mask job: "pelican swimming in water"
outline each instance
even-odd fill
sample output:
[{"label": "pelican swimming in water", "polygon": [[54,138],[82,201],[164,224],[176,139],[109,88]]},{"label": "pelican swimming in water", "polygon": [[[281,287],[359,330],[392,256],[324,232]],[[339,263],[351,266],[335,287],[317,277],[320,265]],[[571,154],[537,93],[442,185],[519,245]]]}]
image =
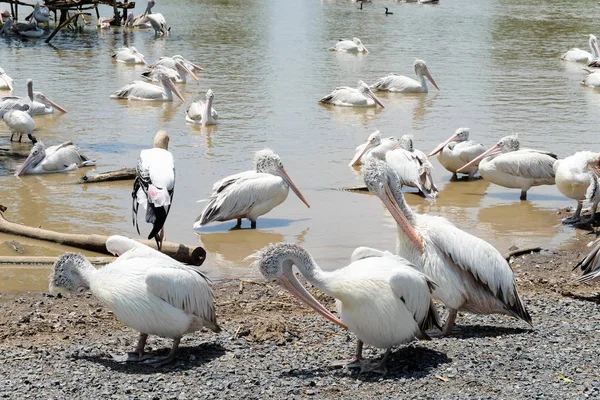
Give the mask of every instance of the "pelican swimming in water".
[{"label": "pelican swimming in water", "polygon": [[157,78],[163,87],[146,82],[140,81],[134,81],[115,92],[109,98],[118,99],[144,100],[149,101],[173,101],[173,93],[184,102],[184,99],[169,77],[169,76],[163,73],[159,73]]},{"label": "pelican swimming in water", "polygon": [[203,126],[210,125],[217,125],[218,114],[212,106],[214,97],[214,92],[209,88],[205,96],[206,101],[199,100],[195,101],[190,105],[186,111],[186,121],[191,123],[198,124]]},{"label": "pelican swimming in water", "polygon": [[596,36],[590,33],[588,42],[592,53],[577,48],[573,48],[568,51],[561,56],[561,59],[569,61],[582,62],[588,63],[599,57],[600,57],[600,50],[599,50]]},{"label": "pelican swimming in water", "polygon": [[330,95],[326,96],[319,100],[322,103],[339,106],[360,107],[376,107],[378,104],[381,108],[385,108],[366,83],[361,80],[358,83],[358,88],[353,88],[344,86],[336,88]]},{"label": "pelican swimming in water", "polygon": [[553,166],[558,157],[554,154],[549,152],[531,149],[520,149],[520,143],[517,135],[504,137],[495,145],[456,171],[462,173],[479,162],[479,172],[482,178],[503,187],[521,189],[520,200],[527,200],[527,192],[532,186],[547,185],[555,185],[555,176]]},{"label": "pelican swimming in water", "polygon": [[32,133],[35,127],[35,122],[27,111],[28,107],[27,105],[21,105],[21,109],[13,109],[6,111],[0,111],[3,120],[8,126],[11,131],[10,141],[12,142],[15,134],[19,135],[18,143],[20,143],[24,134],[26,134],[33,143]]},{"label": "pelican swimming in water", "polygon": [[[382,252],[372,256],[363,257],[359,254],[348,266],[330,271],[322,270],[307,251],[301,247],[290,243],[270,244],[252,256],[257,259],[252,266],[258,267],[264,277],[268,280],[277,282],[304,303],[332,322],[355,333],[358,339],[356,357],[347,367],[360,367],[362,371],[386,372],[385,366],[392,347],[412,341],[417,336],[422,335],[426,337],[425,331],[439,325],[439,318],[431,294],[436,285],[430,278],[417,271],[411,263],[401,257]],[[308,282],[326,294],[336,299],[336,303],[341,320],[336,317],[312,296],[297,279],[292,269],[295,265]],[[363,343],[387,350],[379,363],[374,364],[363,362],[362,355]]]},{"label": "pelican swimming in water", "polygon": [[114,18],[109,18],[99,17],[97,21],[97,27],[101,29],[106,29],[110,28],[111,24],[114,20]]},{"label": "pelican swimming in water", "polygon": [[248,171],[229,176],[213,184],[213,191],[203,212],[195,221],[194,230],[213,221],[225,221],[237,219],[236,229],[241,228],[242,217],[250,220],[252,229],[256,229],[256,222],[258,217],[267,213],[286,200],[290,188],[306,206],[310,207],[306,200],[287,173],[279,156],[267,148],[257,151],[254,158],[255,170]]},{"label": "pelican swimming in water", "polygon": [[145,221],[154,225],[147,239],[155,238],[159,251],[164,237],[164,225],[170,209],[174,193],[175,177],[175,170],[173,156],[168,150],[169,136],[165,131],[159,131],[154,137],[154,148],[141,151],[136,169],[136,177],[134,181],[132,196],[133,200],[133,223],[140,235],[137,217],[140,204],[145,212]]},{"label": "pelican swimming in water", "polygon": [[394,170],[384,162],[371,158],[363,167],[364,180],[370,192],[379,197],[398,225],[396,253],[412,263],[437,284],[433,291],[433,297],[443,302],[449,309],[449,315],[444,326],[443,335],[451,334],[458,310],[463,310],[477,314],[507,314],[523,320],[531,324],[531,318],[520,298],[511,268],[502,255],[489,243],[459,229],[444,217],[417,214],[413,212],[406,202],[401,190],[400,179]]},{"label": "pelican swimming in water", "polygon": [[31,136],[34,145],[31,150],[29,155],[21,166],[17,170],[14,175],[19,176],[27,174],[38,174],[61,173],[73,170],[79,167],[87,167],[95,165],[95,161],[90,160],[85,156],[81,152],[72,142],[66,142],[56,146],[46,147],[43,142],[35,140],[35,137]]},{"label": "pelican swimming in water", "polygon": [[[589,168],[593,165],[597,166],[600,160],[600,153],[588,151],[582,151],[561,160],[557,160],[554,164],[555,182],[558,189],[561,193],[567,197],[577,201],[577,207],[573,216],[564,220],[563,223],[567,224],[583,222],[580,217],[587,191],[590,185],[590,177]],[[592,206],[592,213],[590,221],[594,221],[597,203]]]},{"label": "pelican swimming in water", "polygon": [[[469,139],[470,128],[458,128],[451,137],[437,146],[427,157],[431,157],[439,153],[438,160],[445,169],[453,173],[452,178],[457,180],[458,176],[457,171],[466,164],[485,152],[485,147],[479,143]],[[478,165],[473,165],[461,173],[467,174],[469,178],[473,178],[478,170]]]},{"label": "pelican swimming in water", "polygon": [[421,151],[414,148],[412,135],[403,135],[400,139],[394,150],[390,151],[385,154],[385,161],[399,176],[401,185],[417,188],[424,196],[437,197],[438,190],[433,181],[432,174],[433,166],[428,160],[426,155]]},{"label": "pelican swimming in water", "polygon": [[[80,293],[90,290],[95,297],[115,314],[118,320],[126,326],[140,332],[138,343],[135,352],[120,355],[110,354],[118,362],[141,362],[155,366],[163,365],[174,360],[182,336],[206,328],[216,332],[220,331],[215,314],[214,297],[210,280],[199,270],[181,263],[145,245],[121,236],[110,236],[106,242],[106,248],[109,252],[120,255],[116,260],[97,270],[83,255],[76,253],[64,253],[54,265],[50,278],[49,291],[54,294],[64,291]],[[173,339],[173,346],[168,355],[161,357],[151,357],[143,353],[148,335],[153,335]]]},{"label": "pelican swimming in water", "polygon": [[134,17],[133,13],[129,13],[125,23],[126,28],[127,27],[145,29],[152,28],[152,27],[147,17],[147,15],[152,13],[152,8],[155,4],[154,0],[149,0],[146,7],[145,11],[140,16]]},{"label": "pelican swimming in water", "polygon": [[5,73],[5,72],[1,67],[0,70],[0,90],[13,90],[13,79]]},{"label": "pelican swimming in water", "polygon": [[158,76],[162,73],[166,74],[174,83],[187,83],[186,75],[189,74],[191,75],[193,79],[197,81],[198,79],[194,72],[187,68],[183,62],[177,61],[174,68],[171,68],[161,64],[151,66],[149,70],[143,73],[142,72],[142,76],[151,81],[158,82]]},{"label": "pelican swimming in water", "polygon": [[132,47],[122,47],[118,49],[112,57],[118,62],[129,64],[147,64],[144,55],[139,52],[135,47],[131,46]]},{"label": "pelican swimming in water", "polygon": [[583,69],[589,74],[580,82],[585,86],[595,88],[600,88],[600,71],[595,71],[587,69]]},{"label": "pelican swimming in water", "polygon": [[41,23],[49,22],[50,18],[50,11],[48,7],[46,6],[41,6],[39,2],[39,1],[34,5],[33,18],[38,22],[43,22]]},{"label": "pelican swimming in water", "polygon": [[428,88],[426,78],[439,90],[439,88],[429,71],[427,66],[423,60],[416,60],[414,63],[414,69],[419,81],[413,79],[405,76],[392,73],[378,80],[371,88],[380,91],[386,91],[402,93],[424,93],[428,92]]},{"label": "pelican swimming in water", "polygon": [[379,129],[368,136],[367,142],[356,147],[356,151],[354,156],[349,165],[350,166],[360,165],[362,159],[366,159],[368,155],[374,157],[384,160],[387,152],[393,150],[399,143],[399,139],[395,137],[382,138]]},{"label": "pelican swimming in water", "polygon": [[55,109],[63,113],[67,113],[67,110],[48,98],[42,92],[33,92],[33,83],[32,79],[27,79],[27,85],[28,97],[22,97],[12,96],[0,98],[0,110],[8,110],[17,108],[21,105],[27,105],[28,107],[27,112],[32,116],[48,114],[53,113]]},{"label": "pelican swimming in water", "polygon": [[[164,66],[171,69],[176,69],[177,63],[182,63],[188,70],[192,71],[196,71],[200,72],[205,70],[196,64],[186,59],[181,55],[175,55],[171,57],[160,57],[154,64],[150,65],[150,69],[157,66]],[[195,77],[195,74],[192,74],[193,78],[194,76],[197,81],[197,77]]]},{"label": "pelican swimming in water", "polygon": [[5,22],[0,33],[11,34],[16,33],[24,37],[37,38],[41,37],[44,33],[43,29],[38,27],[35,19],[28,23],[14,23],[12,17],[9,17]]},{"label": "pelican swimming in water", "polygon": [[367,53],[369,52],[365,46],[364,46],[359,38],[354,37],[353,40],[341,39],[336,43],[334,47],[329,48],[330,51],[341,51],[345,52],[358,53],[362,52]]}]

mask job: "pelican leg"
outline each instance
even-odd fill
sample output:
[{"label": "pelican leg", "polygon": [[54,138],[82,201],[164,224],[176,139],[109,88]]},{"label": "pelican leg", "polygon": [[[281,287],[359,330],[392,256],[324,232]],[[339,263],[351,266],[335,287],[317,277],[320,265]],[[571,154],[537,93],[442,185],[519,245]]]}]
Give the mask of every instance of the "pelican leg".
[{"label": "pelican leg", "polygon": [[[577,221],[578,225],[590,224],[594,222],[596,217],[596,211],[598,204],[599,203],[594,203],[591,208],[590,211],[591,212],[590,217],[585,219],[581,218]],[[579,209],[581,207],[578,207],[578,211]]]},{"label": "pelican leg", "polygon": [[21,143],[22,141],[22,139],[23,133],[21,133],[19,134],[19,138],[18,142]]},{"label": "pelican leg", "polygon": [[453,174],[451,178],[452,182],[454,180],[458,180],[458,176],[456,172],[454,173]]},{"label": "pelican leg", "polygon": [[180,338],[175,338],[173,342],[172,348],[168,355],[163,357],[152,357],[147,359],[142,362],[149,365],[155,367],[159,367],[170,363],[175,360],[178,348],[180,342]]},{"label": "pelican leg", "polygon": [[391,347],[386,350],[386,351],[382,359],[378,362],[364,363],[361,368],[361,373],[368,372],[372,372],[384,375],[388,373],[387,362],[388,364],[389,357],[391,353]]},{"label": "pelican leg", "polygon": [[523,190],[521,191],[520,200],[527,200],[527,191]]},{"label": "pelican leg", "polygon": [[10,142],[14,141],[13,140],[14,132],[11,133]]},{"label": "pelican leg", "polygon": [[563,219],[562,222],[564,224],[573,224],[579,222],[580,222],[581,218],[580,216],[582,209],[583,205],[583,201],[578,201],[577,210],[576,208],[575,214],[571,217]]},{"label": "pelican leg", "polygon": [[113,359],[118,362],[139,362],[145,359],[144,354],[144,350],[148,334],[140,333],[137,346],[135,352],[131,352],[124,354],[118,354],[110,353]]},{"label": "pelican leg", "polygon": [[252,221],[251,219],[251,229],[256,229],[256,223],[257,225],[256,221]]},{"label": "pelican leg", "polygon": [[344,360],[333,363],[333,366],[341,366],[349,369],[360,368],[362,369],[363,357],[362,358],[363,342],[358,339],[355,354],[355,358],[351,360]]},{"label": "pelican leg", "polygon": [[453,329],[454,325],[457,315],[458,310],[453,309],[449,309],[449,313],[445,324],[442,333],[443,336],[447,336],[453,333]]}]

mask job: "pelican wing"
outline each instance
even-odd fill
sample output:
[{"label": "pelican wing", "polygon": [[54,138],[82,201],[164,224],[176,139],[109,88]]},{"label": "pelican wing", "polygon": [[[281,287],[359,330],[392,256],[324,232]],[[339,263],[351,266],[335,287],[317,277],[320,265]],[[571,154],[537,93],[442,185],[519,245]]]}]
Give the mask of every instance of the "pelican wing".
[{"label": "pelican wing", "polygon": [[0,111],[6,111],[14,109],[16,106],[22,104],[24,100],[23,98],[15,96],[7,96],[0,98]]},{"label": "pelican wing", "polygon": [[41,167],[44,171],[48,172],[62,170],[70,167],[74,165],[79,166],[90,159],[81,154],[78,148],[69,141],[57,146],[52,146],[46,149],[46,156],[41,163]]},{"label": "pelican wing", "polygon": [[547,152],[525,149],[502,154],[494,159],[494,165],[500,170],[508,174],[533,179],[543,179],[554,180],[555,175],[553,167],[554,163],[557,159],[556,155]]},{"label": "pelican wing", "polygon": [[186,115],[191,119],[194,120],[198,120],[200,121],[202,119],[203,103],[202,101],[194,101],[188,108],[186,111]]},{"label": "pelican wing", "polygon": [[383,251],[376,249],[368,247],[361,246],[361,247],[356,248],[353,252],[351,256],[351,262],[353,262],[367,258],[389,256],[394,257],[394,255],[388,251]]},{"label": "pelican wing", "polygon": [[423,185],[420,177],[424,170],[421,162],[415,154],[406,150],[400,148],[386,153],[385,158],[386,163],[393,169],[394,169],[400,178],[401,184],[404,185],[417,188],[425,193],[426,190]]},{"label": "pelican wing", "polygon": [[360,50],[358,45],[353,42],[352,40],[342,39],[336,43],[334,47],[331,48],[331,50],[340,51],[358,52]]},{"label": "pelican wing", "polygon": [[320,102],[324,103],[335,104],[340,104],[365,105],[369,103],[369,100],[372,102],[374,101],[368,99],[355,88],[347,87],[338,87],[329,95],[322,98]]},{"label": "pelican wing", "polygon": [[[430,217],[432,228],[427,231],[429,237],[426,241],[426,245],[434,246],[436,250],[440,252],[442,256],[440,260],[445,260],[470,274],[487,290],[502,302],[509,313],[530,323],[531,317],[523,305],[518,293],[512,269],[499,252],[489,243],[459,229],[443,217]],[[440,264],[441,269],[446,268]]]},{"label": "pelican wing", "polygon": [[577,264],[574,269],[579,267],[583,271],[583,275],[576,280],[581,281],[579,282],[591,281],[600,277],[600,239],[596,239],[596,240],[587,246],[594,246],[592,250],[581,260]]},{"label": "pelican wing", "polygon": [[474,141],[468,140],[470,141],[460,142],[455,145],[454,150],[457,153],[459,158],[466,164],[473,160],[485,151],[485,147],[481,144]]},{"label": "pelican wing", "polygon": [[162,100],[164,97],[164,89],[160,86],[145,82],[139,81],[134,81],[115,92],[109,97],[113,98],[117,98],[124,99],[129,98],[151,100]]},{"label": "pelican wing", "polygon": [[415,90],[419,90],[422,88],[421,84],[417,81],[411,78],[401,75],[394,74],[390,74],[380,79],[374,84],[370,88],[382,91],[396,91],[401,92]]}]

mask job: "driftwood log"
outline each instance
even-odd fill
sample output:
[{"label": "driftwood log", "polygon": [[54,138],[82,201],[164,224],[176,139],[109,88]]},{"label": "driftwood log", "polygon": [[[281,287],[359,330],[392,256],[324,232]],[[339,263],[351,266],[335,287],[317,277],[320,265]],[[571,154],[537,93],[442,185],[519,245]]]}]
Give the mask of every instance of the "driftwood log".
[{"label": "driftwood log", "polygon": [[[105,246],[108,236],[94,234],[90,235],[82,234],[72,234],[53,231],[23,225],[6,220],[3,213],[8,209],[4,206],[0,205],[0,232],[56,243],[105,254],[109,254]],[[178,261],[192,265],[200,266],[204,261],[206,257],[206,251],[201,247],[192,248],[185,245],[169,242],[163,242],[161,251]],[[147,240],[139,240],[139,242],[147,245],[153,248],[157,248],[155,242]]]},{"label": "driftwood log", "polygon": [[533,247],[519,248],[509,251],[502,256],[506,259],[505,260],[509,261],[511,257],[515,257],[526,254],[543,251],[542,250],[542,248],[538,246]]},{"label": "driftwood log", "polygon": [[126,180],[130,180],[135,179],[136,174],[136,170],[133,168],[121,168],[123,169],[96,174],[89,177],[86,173],[82,178],[75,182],[77,184],[81,184],[96,183],[113,181]]}]

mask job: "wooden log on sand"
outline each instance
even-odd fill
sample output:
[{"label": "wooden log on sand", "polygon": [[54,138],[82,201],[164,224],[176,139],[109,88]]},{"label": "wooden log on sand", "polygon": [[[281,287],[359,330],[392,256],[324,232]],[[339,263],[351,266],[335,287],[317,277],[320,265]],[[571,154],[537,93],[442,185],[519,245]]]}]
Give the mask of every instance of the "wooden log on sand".
[{"label": "wooden log on sand", "polygon": [[124,180],[131,180],[135,179],[136,174],[136,170],[133,168],[122,168],[122,169],[114,171],[105,172],[90,176],[86,174],[84,176],[74,183],[79,184],[97,183],[104,182]]},{"label": "wooden log on sand", "polygon": [[[94,234],[90,235],[82,234],[73,234],[57,232],[23,225],[5,220],[4,213],[7,207],[0,205],[0,232],[20,236],[57,243],[82,249],[101,253],[105,254],[109,254],[105,246],[108,236]],[[185,245],[169,242],[163,242],[161,251],[173,258],[181,262],[192,265],[200,266],[204,261],[206,257],[206,251],[201,247],[192,248]],[[139,240],[139,242],[147,245],[156,249],[156,242],[147,240]]]}]

